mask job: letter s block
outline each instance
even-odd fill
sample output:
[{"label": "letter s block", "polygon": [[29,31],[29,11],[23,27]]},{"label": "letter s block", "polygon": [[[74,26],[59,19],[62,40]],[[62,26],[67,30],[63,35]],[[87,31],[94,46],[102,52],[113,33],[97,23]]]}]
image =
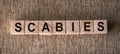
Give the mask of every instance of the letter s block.
[{"label": "letter s block", "polygon": [[38,21],[25,21],[25,34],[31,34],[35,35],[38,34]]},{"label": "letter s block", "polygon": [[107,33],[107,20],[94,20],[94,34],[103,34]]},{"label": "letter s block", "polygon": [[24,21],[12,21],[11,24],[11,34],[16,35],[24,35]]},{"label": "letter s block", "polygon": [[53,29],[53,33],[54,35],[58,34],[62,35],[65,34],[65,29],[66,31],[65,26],[65,21],[60,20],[62,21],[52,21]]}]

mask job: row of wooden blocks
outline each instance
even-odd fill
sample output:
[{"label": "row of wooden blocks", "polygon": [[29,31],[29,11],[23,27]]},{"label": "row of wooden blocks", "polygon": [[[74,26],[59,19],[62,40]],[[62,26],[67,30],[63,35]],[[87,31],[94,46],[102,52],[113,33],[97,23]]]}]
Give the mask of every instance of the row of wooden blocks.
[{"label": "row of wooden blocks", "polygon": [[11,24],[11,34],[17,35],[32,34],[37,35],[35,34],[39,35],[37,34],[42,35],[52,35],[56,34],[55,35],[59,34],[63,35],[61,34],[106,34],[107,32],[107,20],[55,20],[57,21],[53,20],[42,20],[40,21],[12,21]]}]

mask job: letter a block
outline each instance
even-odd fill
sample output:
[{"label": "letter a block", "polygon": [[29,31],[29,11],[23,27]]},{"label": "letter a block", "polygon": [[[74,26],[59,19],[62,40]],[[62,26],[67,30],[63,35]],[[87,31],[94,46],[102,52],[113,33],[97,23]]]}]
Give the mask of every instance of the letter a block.
[{"label": "letter a block", "polygon": [[54,36],[56,34],[60,35],[59,34],[63,35],[61,34],[65,34],[65,21],[61,21],[63,20],[59,21],[52,21],[53,27],[53,32]]},{"label": "letter a block", "polygon": [[93,34],[94,22],[93,20],[80,20],[80,34]]},{"label": "letter a block", "polygon": [[52,22],[50,21],[39,21],[39,34],[42,35],[52,35]]},{"label": "letter a block", "polygon": [[102,34],[107,33],[107,20],[94,20],[94,34]]},{"label": "letter a block", "polygon": [[24,35],[24,21],[12,21],[11,24],[11,34],[18,35]]},{"label": "letter a block", "polygon": [[34,34],[32,35],[38,34],[38,21],[25,21],[25,34]]},{"label": "letter a block", "polygon": [[79,25],[79,20],[70,20],[66,21],[66,34],[79,34],[79,28],[80,30]]}]

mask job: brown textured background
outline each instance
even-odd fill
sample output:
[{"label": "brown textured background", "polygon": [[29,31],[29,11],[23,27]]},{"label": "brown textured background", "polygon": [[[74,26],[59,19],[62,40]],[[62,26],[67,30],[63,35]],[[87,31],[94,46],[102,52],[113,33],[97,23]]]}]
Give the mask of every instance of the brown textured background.
[{"label": "brown textured background", "polygon": [[[0,54],[120,54],[120,24],[119,26],[120,20],[120,0],[0,0]],[[87,19],[107,19],[108,21],[108,29],[109,29],[107,34],[99,35],[53,35],[49,36],[29,35],[21,35],[17,36],[13,35],[10,34],[10,21],[19,20],[66,20],[71,20],[76,19],[74,20]]]}]

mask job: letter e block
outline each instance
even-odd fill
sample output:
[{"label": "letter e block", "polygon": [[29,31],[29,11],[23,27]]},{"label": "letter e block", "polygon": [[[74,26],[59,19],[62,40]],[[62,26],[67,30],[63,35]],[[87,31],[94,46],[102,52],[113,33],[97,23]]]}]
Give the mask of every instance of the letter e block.
[{"label": "letter e block", "polygon": [[80,20],[80,34],[93,34],[94,22],[93,20]]},{"label": "letter e block", "polygon": [[11,34],[16,35],[23,35],[24,33],[24,21],[12,21],[11,24]]},{"label": "letter e block", "polygon": [[107,20],[94,20],[94,34],[103,34],[107,33]]}]

